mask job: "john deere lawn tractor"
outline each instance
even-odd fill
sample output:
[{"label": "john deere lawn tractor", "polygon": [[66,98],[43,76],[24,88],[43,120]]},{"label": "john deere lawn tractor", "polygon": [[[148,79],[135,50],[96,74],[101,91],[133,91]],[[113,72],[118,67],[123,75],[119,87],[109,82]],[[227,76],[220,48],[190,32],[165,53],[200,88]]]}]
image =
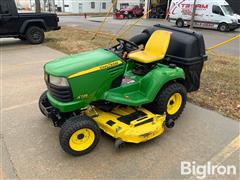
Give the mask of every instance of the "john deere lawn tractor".
[{"label": "john deere lawn tractor", "polygon": [[202,35],[195,32],[180,30],[160,25],[156,25],[129,39],[131,40],[117,39],[118,44],[108,49],[98,49],[58,59],[48,63],[44,66],[45,78],[48,90],[41,95],[39,102],[39,106],[42,113],[53,121],[54,125],[61,127],[59,138],[63,150],[72,155],[78,156],[88,153],[94,149],[98,143],[100,138],[100,129],[111,136],[116,139],[115,146],[119,149],[125,142],[132,143],[138,143],[150,140],[158,136],[163,133],[165,127],[170,128],[174,127],[174,122],[180,115],[183,111],[186,103],[187,93],[198,90],[200,85],[200,76],[204,62],[207,58],[205,51],[204,41]]}]

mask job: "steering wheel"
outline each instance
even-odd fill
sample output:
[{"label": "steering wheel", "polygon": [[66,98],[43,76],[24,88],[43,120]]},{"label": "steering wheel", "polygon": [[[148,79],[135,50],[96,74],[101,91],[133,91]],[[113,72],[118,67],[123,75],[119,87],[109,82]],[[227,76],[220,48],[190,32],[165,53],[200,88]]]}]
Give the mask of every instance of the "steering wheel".
[{"label": "steering wheel", "polygon": [[119,43],[121,47],[124,51],[129,52],[134,51],[139,49],[138,45],[137,45],[134,43],[127,40],[121,38],[117,38],[117,40]]}]

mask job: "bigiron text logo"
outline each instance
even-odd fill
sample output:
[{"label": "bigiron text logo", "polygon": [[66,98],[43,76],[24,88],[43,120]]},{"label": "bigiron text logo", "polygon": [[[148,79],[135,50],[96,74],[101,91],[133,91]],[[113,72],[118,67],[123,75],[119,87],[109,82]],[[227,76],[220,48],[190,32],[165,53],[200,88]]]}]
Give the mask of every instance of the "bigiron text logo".
[{"label": "bigiron text logo", "polygon": [[207,163],[203,165],[198,165],[195,161],[191,162],[183,161],[181,163],[181,175],[190,175],[194,176],[199,179],[203,179],[210,175],[236,175],[236,166],[232,165],[222,166],[224,165],[214,165],[210,162],[207,162]]}]

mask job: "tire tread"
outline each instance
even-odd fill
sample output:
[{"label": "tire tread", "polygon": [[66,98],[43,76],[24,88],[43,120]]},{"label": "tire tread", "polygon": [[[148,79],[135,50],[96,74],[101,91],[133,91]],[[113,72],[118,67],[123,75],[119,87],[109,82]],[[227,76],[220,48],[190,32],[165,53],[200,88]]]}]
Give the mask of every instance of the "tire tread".
[{"label": "tire tread", "polygon": [[[74,156],[78,156],[83,155],[88,153],[94,149],[98,143],[100,139],[101,133],[99,128],[95,121],[90,118],[86,116],[81,115],[79,116],[75,116],[70,118],[63,124],[59,134],[59,138],[60,144],[64,151]],[[69,140],[73,132],[77,131],[78,130],[82,128],[87,128],[92,129],[95,135],[95,139],[93,143],[88,149],[81,151],[76,151],[72,150],[69,146]]]},{"label": "tire tread", "polygon": [[[167,85],[166,85],[159,93],[155,99],[154,102],[148,105],[148,109],[154,113],[158,114],[158,113],[162,114],[166,112],[167,116],[167,119],[172,119],[174,120],[178,118],[182,113],[185,107],[187,98],[187,93],[186,89],[183,84],[177,83],[171,83]],[[166,111],[166,105],[170,96],[176,92],[182,93],[181,94],[183,99],[182,104],[182,105],[177,113],[173,115],[168,115]]]}]

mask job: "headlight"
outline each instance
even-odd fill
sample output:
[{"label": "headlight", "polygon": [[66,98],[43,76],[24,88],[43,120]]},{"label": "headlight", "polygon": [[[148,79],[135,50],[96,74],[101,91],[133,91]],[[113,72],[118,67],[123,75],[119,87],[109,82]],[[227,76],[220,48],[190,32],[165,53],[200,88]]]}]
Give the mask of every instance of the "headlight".
[{"label": "headlight", "polygon": [[59,86],[63,86],[68,87],[69,85],[67,79],[63,77],[57,77],[50,75],[49,76],[49,82],[54,85]]},{"label": "headlight", "polygon": [[128,11],[125,11],[124,14],[128,14]]},{"label": "headlight", "polygon": [[232,22],[235,23],[238,21],[235,19],[231,19]]}]

